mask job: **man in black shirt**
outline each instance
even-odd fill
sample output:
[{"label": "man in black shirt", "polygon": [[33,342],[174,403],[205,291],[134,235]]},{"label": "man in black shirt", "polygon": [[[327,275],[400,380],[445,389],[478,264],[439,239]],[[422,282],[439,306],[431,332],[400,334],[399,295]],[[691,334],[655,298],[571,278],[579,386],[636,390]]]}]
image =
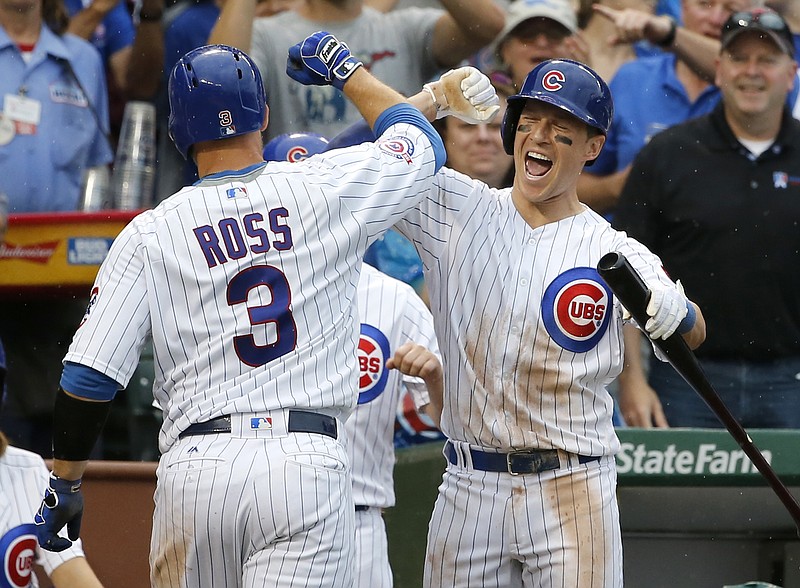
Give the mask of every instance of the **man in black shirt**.
[{"label": "man in black shirt", "polygon": [[[747,427],[800,428],[800,121],[793,120],[785,105],[797,69],[792,38],[786,23],[774,12],[761,9],[734,14],[724,25],[715,79],[723,98],[713,113],[662,131],[638,154],[620,200],[614,223],[660,256],[669,275],[681,280],[688,294],[704,311],[708,328],[706,341],[696,352],[707,375],[735,416]],[[715,415],[668,364],[652,362],[648,383],[643,373],[636,341],[626,334],[626,367],[620,378],[620,405],[627,424],[637,426],[721,427]]]}]

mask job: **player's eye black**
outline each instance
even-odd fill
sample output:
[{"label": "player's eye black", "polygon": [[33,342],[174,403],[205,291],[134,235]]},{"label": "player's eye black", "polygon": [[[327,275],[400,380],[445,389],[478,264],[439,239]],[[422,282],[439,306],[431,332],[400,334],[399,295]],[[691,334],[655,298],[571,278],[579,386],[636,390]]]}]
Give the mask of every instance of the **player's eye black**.
[{"label": "player's eye black", "polygon": [[734,13],[725,24],[723,28],[723,33],[757,24],[763,28],[784,34],[784,35],[789,33],[788,27],[785,21],[775,12],[754,10],[755,11],[745,11]]}]

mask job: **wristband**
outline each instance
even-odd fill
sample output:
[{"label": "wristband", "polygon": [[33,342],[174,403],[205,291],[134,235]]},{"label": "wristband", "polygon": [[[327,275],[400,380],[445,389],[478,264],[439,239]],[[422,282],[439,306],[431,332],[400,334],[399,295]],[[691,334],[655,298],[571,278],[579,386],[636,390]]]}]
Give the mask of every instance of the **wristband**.
[{"label": "wristband", "polygon": [[669,16],[670,23],[670,27],[669,31],[665,37],[661,40],[655,43],[658,46],[662,48],[668,48],[672,46],[675,40],[677,32],[677,21],[673,17]]},{"label": "wristband", "polygon": [[695,324],[697,319],[695,308],[691,302],[687,301],[687,313],[677,328],[677,332],[680,334],[685,334],[691,331]]},{"label": "wristband", "polygon": [[162,20],[162,14],[160,13],[148,14],[150,13],[140,13],[138,16],[138,20],[141,22],[157,22]]},{"label": "wristband", "polygon": [[[443,104],[438,101],[435,93],[431,84],[429,83],[423,85],[423,89],[431,96],[437,114],[437,118],[439,118],[439,113],[448,108],[449,104]],[[446,101],[446,94],[445,99]]]}]

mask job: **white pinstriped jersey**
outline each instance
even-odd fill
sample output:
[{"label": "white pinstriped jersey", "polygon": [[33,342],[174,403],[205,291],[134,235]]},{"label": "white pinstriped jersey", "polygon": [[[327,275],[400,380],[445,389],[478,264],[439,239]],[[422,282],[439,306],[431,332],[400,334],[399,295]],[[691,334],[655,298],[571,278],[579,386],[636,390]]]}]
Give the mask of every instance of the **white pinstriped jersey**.
[{"label": "white pinstriped jersey", "polygon": [[31,567],[34,561],[42,566],[48,575],[56,568],[70,559],[84,556],[80,541],[75,542],[66,550],[58,553],[46,551],[39,548],[34,528],[33,518],[42,501],[43,489],[47,487],[49,476],[48,470],[40,455],[14,447],[8,447],[5,453],[0,459],[0,550],[0,587],[7,588],[35,587],[39,585]]},{"label": "white pinstriped jersey", "polygon": [[355,405],[354,385],[357,379],[355,297],[361,259],[367,247],[419,200],[434,175],[434,155],[428,139],[415,125],[399,124],[389,128],[377,143],[323,154],[298,163],[271,162],[238,172],[215,174],[165,200],[159,206],[136,217],[117,237],[97,276],[88,310],[64,360],[92,367],[126,386],[136,366],[144,340],[152,329],[155,371],[154,396],[166,417],[158,440],[163,453],[190,424],[226,415],[297,407],[345,417]]},{"label": "white pinstriped jersey", "polygon": [[389,508],[395,504],[393,477],[395,458],[393,436],[398,404],[403,388],[407,388],[413,396],[418,407],[429,402],[427,389],[422,379],[401,374],[397,369],[387,370],[384,364],[402,344],[411,341],[423,346],[438,356],[439,352],[430,312],[412,287],[383,273],[364,263],[358,289],[358,306],[361,323],[361,334],[358,351],[360,372],[358,405],[345,424],[353,485],[354,504]]},{"label": "white pinstriped jersey", "polygon": [[612,400],[606,389],[622,368],[622,325],[620,304],[614,299],[614,312],[607,312],[612,295],[594,269],[602,256],[610,251],[622,251],[647,283],[673,284],[663,272],[660,260],[642,245],[610,227],[608,222],[587,208],[583,213],[534,229],[523,220],[511,200],[511,189],[496,190],[457,172],[442,167],[427,197],[396,227],[414,242],[422,258],[445,371],[445,387],[442,430],[449,438],[484,447],[506,450],[523,448],[560,449],[583,455],[614,454],[620,446],[612,425]]}]

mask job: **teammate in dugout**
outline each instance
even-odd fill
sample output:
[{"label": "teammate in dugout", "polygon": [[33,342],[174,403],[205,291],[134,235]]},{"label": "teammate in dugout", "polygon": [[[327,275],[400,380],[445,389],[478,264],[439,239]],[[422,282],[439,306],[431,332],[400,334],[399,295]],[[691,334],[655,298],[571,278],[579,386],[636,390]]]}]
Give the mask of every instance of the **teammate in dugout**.
[{"label": "teammate in dugout", "polygon": [[331,153],[313,163],[284,164],[263,162],[261,133],[269,121],[261,75],[248,55],[228,46],[208,46],[189,52],[170,73],[170,134],[181,154],[195,158],[202,179],[135,218],[118,236],[98,273],[89,307],[67,353],[55,407],[53,471],[35,522],[40,545],[57,552],[72,542],[58,533],[65,525],[71,540],[78,538],[83,507],[80,485],[87,460],[117,390],[127,385],[147,336],[152,334],[155,370],[154,396],[166,416],[159,437],[160,450],[150,562],[152,586],[297,586],[352,587],[354,506],[346,452],[340,436],[342,422],[355,406],[357,321],[354,300],[364,250],[421,197],[444,160],[444,146],[432,127],[402,96],[372,77],[339,41],[321,30],[290,49],[286,73],[304,84],[335,85],[354,102],[382,139],[364,151]]},{"label": "teammate in dugout", "polygon": [[[392,588],[393,575],[388,556],[388,542],[382,511],[395,505],[393,470],[395,461],[393,435],[399,401],[404,392],[410,393],[418,410],[423,411],[437,424],[440,415],[443,383],[439,352],[430,311],[412,287],[377,270],[364,262],[359,279],[357,300],[360,323],[360,335],[357,354],[359,362],[358,403],[345,425],[355,508],[355,573],[352,588]],[[266,161],[298,162],[326,150],[329,142],[320,135],[312,133],[282,134],[266,143],[263,153]],[[414,104],[414,96],[408,100]]]},{"label": "teammate in dugout", "polygon": [[[127,384],[147,335],[152,334],[156,369],[154,398],[165,413],[151,548],[152,586],[352,586],[353,503],[346,454],[339,436],[341,421],[354,408],[357,376],[355,299],[360,260],[367,246],[420,198],[445,157],[442,142],[431,126],[399,95],[368,74],[343,43],[321,30],[290,49],[286,73],[304,84],[333,84],[353,100],[381,138],[372,148],[340,151],[293,165],[263,162],[261,137],[268,115],[260,73],[246,54],[227,46],[210,46],[189,52],[170,75],[171,135],[181,153],[194,157],[203,178],[135,219],[120,233],[99,272],[92,301],[67,355],[55,412],[54,469],[36,520],[40,544],[55,551],[71,543],[56,534],[66,525],[70,539],[78,536],[82,511],[80,477],[115,390]],[[477,117],[497,112],[496,96],[459,94],[469,74],[454,74],[439,84],[445,96],[454,89]]]},{"label": "teammate in dugout", "polygon": [[575,185],[584,166],[600,154],[613,114],[612,98],[605,82],[587,66],[570,60],[548,60],[531,70],[519,94],[510,97],[502,129],[505,150],[515,158],[513,187],[499,190],[443,167],[424,197],[395,227],[416,245],[423,260],[437,335],[443,357],[445,389],[441,428],[448,438],[444,452],[448,463],[430,521],[424,577],[424,587],[569,586],[579,588],[613,588],[623,584],[622,550],[616,494],[615,454],[620,447],[612,423],[613,401],[605,388],[623,368],[623,309],[594,268],[605,253],[621,251],[642,276],[652,293],[644,329],[653,340],[679,332],[693,349],[705,339],[705,322],[699,309],[663,271],[659,258],[638,242],[611,228],[607,221],[579,202]]}]

